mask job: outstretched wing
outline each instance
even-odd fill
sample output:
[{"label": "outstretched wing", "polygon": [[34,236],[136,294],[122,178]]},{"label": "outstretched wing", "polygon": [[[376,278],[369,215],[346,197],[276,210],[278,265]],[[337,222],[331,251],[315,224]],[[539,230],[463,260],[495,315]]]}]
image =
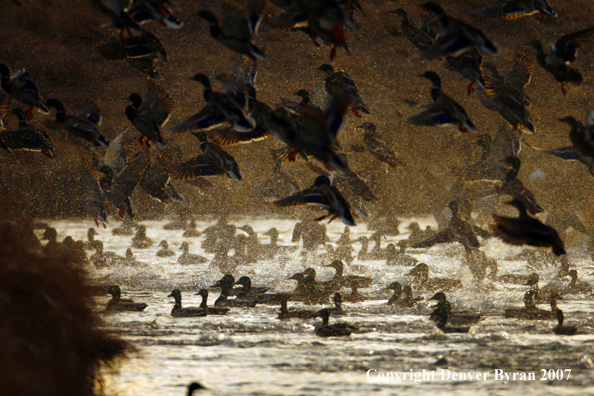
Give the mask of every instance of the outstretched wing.
[{"label": "outstretched wing", "polygon": [[174,102],[165,90],[161,87],[155,84],[152,79],[147,79],[147,90],[144,96],[142,104],[138,110],[142,117],[146,118],[160,126],[164,125],[175,108]]}]

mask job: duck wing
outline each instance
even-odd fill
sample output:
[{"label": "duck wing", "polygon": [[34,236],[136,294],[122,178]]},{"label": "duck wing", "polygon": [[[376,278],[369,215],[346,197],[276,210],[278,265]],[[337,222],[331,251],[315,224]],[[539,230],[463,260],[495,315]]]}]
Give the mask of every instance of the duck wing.
[{"label": "duck wing", "polygon": [[562,58],[564,62],[568,63],[574,62],[576,59],[578,47],[591,37],[594,33],[594,27],[585,29],[570,33],[561,37],[556,41],[555,45],[555,49],[556,55]]},{"label": "duck wing", "polygon": [[175,109],[175,103],[164,89],[153,82],[153,80],[147,80],[147,90],[145,93],[142,104],[138,110],[138,114],[143,118],[147,119],[159,126],[163,126],[168,120],[170,115]]}]

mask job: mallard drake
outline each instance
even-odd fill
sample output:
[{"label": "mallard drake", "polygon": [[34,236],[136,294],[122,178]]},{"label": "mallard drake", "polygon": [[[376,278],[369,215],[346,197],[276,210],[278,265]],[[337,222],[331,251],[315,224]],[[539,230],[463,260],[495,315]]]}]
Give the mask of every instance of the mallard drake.
[{"label": "mallard drake", "polygon": [[214,307],[255,307],[258,301],[253,299],[228,299],[228,297],[231,293],[233,288],[234,282],[234,277],[231,275],[226,275],[214,285],[221,288],[221,293],[215,302]]},{"label": "mallard drake", "polygon": [[344,71],[335,71],[331,65],[327,64],[322,64],[318,69],[326,73],[325,88],[329,95],[333,96],[345,93],[348,95],[349,101],[348,105],[355,116],[362,117],[361,114],[370,115],[370,111],[359,96],[359,92],[352,78]]},{"label": "mallard drake", "polygon": [[123,263],[124,258],[113,252],[103,252],[104,246],[103,242],[99,240],[95,240],[92,245],[95,250],[94,254],[90,256],[90,261],[98,268],[100,268],[108,266],[119,265]]},{"label": "mallard drake", "polygon": [[430,319],[435,322],[438,328],[445,333],[468,333],[470,329],[469,327],[456,327],[446,326],[447,322],[451,315],[451,308],[450,304],[447,300],[445,294],[442,292],[438,292],[429,300],[437,300],[438,304],[432,313]]},{"label": "mallard drake", "polygon": [[191,264],[205,264],[209,260],[202,256],[194,254],[189,254],[189,245],[187,242],[183,242],[179,250],[183,252],[178,258],[177,262],[184,265]]},{"label": "mallard drake", "polygon": [[[211,84],[209,79],[206,75],[199,73],[188,79],[201,83],[204,87],[203,96],[206,102],[206,106],[198,113],[193,115],[185,121],[171,128],[171,131],[180,133],[185,132],[204,131],[230,124],[235,131],[242,132],[248,132],[253,130],[256,125],[254,118],[246,112],[247,102],[247,86],[244,84],[239,85],[241,92],[228,89],[224,92],[216,92],[212,90]],[[232,89],[236,89],[238,85],[234,84]]]},{"label": "mallard drake", "polygon": [[376,126],[372,123],[368,122],[355,128],[364,130],[364,135],[363,140],[365,145],[365,149],[374,157],[378,160],[389,165],[390,167],[395,168],[399,166],[404,166],[403,162],[399,160],[390,145],[379,137],[376,131]]},{"label": "mallard drake", "polygon": [[39,94],[36,86],[29,74],[24,68],[13,74],[5,64],[0,64],[0,71],[1,77],[0,84],[3,90],[13,98],[26,105],[29,106],[25,111],[26,119],[32,119],[33,117],[32,109],[36,108],[41,112],[45,114],[49,114],[49,110]]},{"label": "mallard drake", "polygon": [[421,52],[421,56],[427,59],[432,59],[448,55],[454,56],[472,47],[476,47],[482,52],[487,55],[493,55],[498,53],[497,47],[479,30],[456,19],[449,17],[437,3],[433,2],[428,2],[423,5],[424,9],[434,14],[438,17],[441,24],[441,28],[433,45],[429,48]]},{"label": "mallard drake", "polygon": [[463,286],[462,282],[458,279],[442,278],[438,278],[434,277],[429,280],[429,268],[427,264],[423,263],[419,263],[415,268],[405,274],[408,275],[412,275],[414,278],[412,283],[418,285],[418,288],[424,288],[429,291],[434,290],[443,290],[445,291],[456,288],[462,288]]},{"label": "mallard drake", "polygon": [[465,79],[470,81],[467,87],[467,92],[470,96],[475,90],[475,85],[483,86],[482,75],[482,57],[478,51],[473,47],[457,56],[446,55],[445,59],[447,68],[457,72]]},{"label": "mallard drake", "polygon": [[175,253],[173,250],[169,249],[169,246],[167,240],[162,240],[159,244],[158,246],[162,248],[155,254],[159,257],[170,257],[175,255]]},{"label": "mallard drake", "polygon": [[46,103],[48,107],[57,109],[55,121],[45,121],[44,125],[51,129],[56,130],[64,129],[75,137],[81,138],[90,142],[97,146],[108,147],[109,142],[102,136],[96,127],[101,124],[102,119],[98,107],[92,101],[87,100],[76,107],[76,115],[67,115],[63,105],[58,99],[49,99]]},{"label": "mallard drake", "polygon": [[[198,17],[207,20],[210,24],[210,33],[212,37],[226,47],[237,53],[248,56],[251,59],[255,60],[264,58],[262,51],[253,44],[253,36],[255,32],[257,24],[251,24],[249,8],[239,0],[227,0],[222,3],[224,24],[223,28],[219,25],[216,17],[211,12],[204,10],[199,11]],[[260,1],[263,7],[265,2]]]},{"label": "mallard drake", "polygon": [[262,295],[266,293],[268,289],[264,287],[260,287],[256,288],[252,287],[251,278],[248,276],[241,276],[235,283],[235,285],[241,285],[242,287],[237,294],[236,298],[242,299],[245,298],[249,298]]},{"label": "mallard drake", "polygon": [[173,308],[171,312],[171,316],[176,317],[202,317],[207,316],[207,309],[203,309],[198,307],[190,307],[182,308],[182,297],[181,293],[179,289],[175,289],[166,297],[172,297],[176,300]]},{"label": "mallard drake", "polygon": [[440,126],[457,125],[460,132],[475,132],[475,125],[470,120],[463,107],[441,91],[441,81],[439,77],[435,72],[427,71],[421,76],[430,80],[433,84],[431,91],[431,95],[433,103],[425,106],[426,110],[416,116],[406,119],[410,124],[421,126]]},{"label": "mallard drake", "polygon": [[[330,164],[339,169],[344,169],[345,165],[342,160],[335,152],[337,135],[343,123],[345,113],[349,104],[348,92],[344,92],[333,95],[326,110],[310,105],[300,106],[293,110],[281,107],[282,112],[278,113],[274,116],[275,123],[281,125],[281,129],[273,127],[275,136],[290,147],[288,161],[295,161],[297,153],[306,159],[309,154],[322,162]],[[283,156],[275,155],[276,158],[282,159]],[[283,113],[289,118],[283,118]]]},{"label": "mallard drake", "polygon": [[507,172],[505,180],[501,185],[495,186],[494,191],[497,194],[501,195],[505,194],[511,196],[513,199],[521,201],[532,215],[543,212],[544,209],[538,204],[534,195],[531,191],[527,189],[517,177],[521,163],[520,159],[515,156],[510,156],[506,158],[506,164],[511,165],[512,168]]},{"label": "mallard drake", "polygon": [[325,267],[335,268],[336,271],[334,277],[329,281],[335,283],[339,289],[342,286],[349,287],[353,285],[359,288],[366,288],[370,286],[373,280],[371,277],[366,277],[354,275],[349,275],[347,276],[343,275],[344,271],[344,263],[340,260],[335,260]]},{"label": "mallard drake", "polygon": [[173,100],[163,88],[157,85],[151,80],[147,80],[147,90],[142,98],[138,93],[133,93],[127,98],[133,103],[126,107],[125,112],[126,116],[129,120],[141,134],[139,141],[141,145],[145,144],[150,147],[149,139],[155,143],[159,148],[163,148],[163,142],[159,128],[163,126],[169,118],[175,107]]},{"label": "mallard drake", "polygon": [[310,319],[314,318],[318,316],[318,312],[311,310],[295,310],[289,311],[287,307],[287,298],[281,300],[281,305],[280,312],[278,315],[278,320],[286,320],[295,318],[304,319]]},{"label": "mallard drake", "polygon": [[450,201],[448,205],[452,212],[452,217],[446,229],[438,233],[432,237],[423,241],[411,245],[412,248],[419,248],[430,247],[436,244],[445,243],[458,242],[463,245],[468,252],[480,248],[480,244],[477,237],[477,233],[481,233],[483,236],[485,231],[481,231],[478,227],[473,226],[460,218],[458,211],[458,205],[456,201]]},{"label": "mallard drake", "polygon": [[202,301],[199,307],[200,308],[206,311],[208,315],[225,315],[229,312],[229,308],[221,307],[209,307],[207,304],[208,297],[209,293],[207,289],[202,289],[195,295],[198,295],[202,297]]},{"label": "mallard drake", "polygon": [[200,141],[201,154],[187,161],[181,162],[176,162],[172,160],[168,160],[164,161],[165,170],[175,179],[180,180],[190,180],[195,179],[201,176],[224,175],[236,180],[242,180],[242,174],[234,157],[217,145],[208,141],[205,132],[194,133]]},{"label": "mallard drake", "polygon": [[482,18],[502,18],[508,20],[515,19],[539,13],[549,15],[553,17],[558,17],[557,13],[551,9],[546,0],[497,0],[496,3],[480,10],[473,11],[472,14]]},{"label": "mallard drake", "polygon": [[25,114],[20,108],[14,108],[12,111],[19,119],[18,129],[13,131],[11,130],[0,130],[0,140],[3,144],[3,147],[9,151],[29,151],[40,152],[47,157],[51,159],[54,159],[53,145],[49,136],[42,130],[32,125],[27,124]]},{"label": "mallard drake", "polygon": [[327,217],[332,216],[331,221],[335,218],[340,217],[344,224],[351,226],[356,226],[352,215],[350,205],[338,190],[330,184],[330,179],[324,175],[317,177],[313,186],[298,193],[293,195],[273,202],[274,206],[300,206],[307,205],[320,206],[328,211],[328,215],[321,216],[314,220],[319,221]]},{"label": "mallard drake", "polygon": [[139,225],[137,229],[137,231],[135,235],[132,239],[132,247],[138,249],[145,249],[153,245],[153,241],[149,238],[148,238],[146,234],[146,230],[147,230],[145,225]]},{"label": "mallard drake", "polygon": [[561,85],[561,90],[565,96],[567,92],[564,86],[564,82],[568,82],[579,86],[583,80],[581,72],[576,68],[571,67],[570,64],[575,62],[578,48],[582,44],[594,34],[594,27],[589,28],[567,34],[557,39],[554,45],[550,44],[549,54],[545,54],[541,42],[537,40],[530,41],[530,45],[536,50],[536,56],[538,64],[546,71],[550,73]]},{"label": "mallard drake", "polygon": [[155,21],[164,26],[175,29],[181,28],[183,26],[183,22],[179,21],[172,13],[171,8],[176,6],[175,5],[172,0],[135,0],[128,11],[129,15],[139,24],[143,24],[150,21]]},{"label": "mallard drake", "polygon": [[424,29],[415,27],[410,24],[406,10],[399,8],[388,12],[401,16],[401,33],[396,29],[387,29],[388,33],[394,37],[399,37],[403,36],[415,47],[420,51],[428,50],[433,45],[433,39]]},{"label": "mallard drake", "polygon": [[114,312],[129,311],[140,312],[144,310],[148,305],[144,303],[136,303],[129,299],[121,299],[121,288],[117,285],[113,285],[108,288],[108,293],[113,297],[107,304],[105,310],[107,312]]},{"label": "mallard drake", "polygon": [[517,208],[519,212],[519,218],[513,218],[496,215],[492,216],[495,222],[491,226],[491,232],[500,238],[505,242],[512,245],[526,245],[540,247],[551,247],[553,252],[557,255],[561,255],[566,253],[562,242],[557,232],[551,227],[544,224],[537,219],[530,217],[527,213],[525,205],[522,201],[516,199],[508,203]]},{"label": "mallard drake", "polygon": [[389,299],[387,303],[389,305],[399,305],[400,300],[402,295],[402,286],[399,282],[395,281],[390,284],[390,285],[386,287],[386,290],[393,290],[394,292],[393,294]]},{"label": "mallard drake", "polygon": [[[523,91],[530,81],[533,72],[534,62],[532,57],[526,50],[520,49],[516,55],[514,65],[512,69],[505,77],[501,76],[494,65],[490,63],[483,64],[482,78],[484,88],[478,89],[478,95],[479,99],[485,108],[493,111],[497,111],[515,130],[519,129],[529,133],[534,133],[535,129],[531,117],[530,113],[527,108],[531,105],[531,100]],[[485,70],[490,70],[489,74],[485,74]]]},{"label": "mallard drake", "polygon": [[556,316],[558,321],[558,325],[553,328],[554,333],[558,335],[566,335],[571,336],[576,334],[578,329],[574,326],[565,326],[563,325],[564,319],[564,315],[562,310],[558,308],[556,310]]},{"label": "mallard drake", "polygon": [[316,327],[314,332],[318,336],[322,337],[345,336],[350,336],[352,332],[357,332],[358,328],[354,326],[343,323],[336,323],[332,325],[329,325],[329,319],[331,312],[327,309],[323,309],[318,311],[317,315],[322,318],[323,322],[322,325]]}]

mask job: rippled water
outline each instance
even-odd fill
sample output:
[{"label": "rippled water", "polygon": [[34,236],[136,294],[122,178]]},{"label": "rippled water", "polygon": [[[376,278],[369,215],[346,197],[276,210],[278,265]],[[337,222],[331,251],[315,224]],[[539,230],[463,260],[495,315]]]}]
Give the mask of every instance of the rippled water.
[{"label": "rippled water", "polygon": [[[174,318],[169,315],[174,302],[167,296],[173,288],[181,288],[184,306],[199,306],[198,289],[213,284],[222,274],[203,265],[178,265],[175,258],[165,259],[155,257],[158,242],[165,238],[176,252],[183,240],[190,241],[190,252],[210,257],[200,247],[203,238],[182,238],[182,230],[163,230],[164,221],[147,222],[147,235],[156,242],[151,248],[134,252],[138,260],[150,264],[144,269],[119,268],[91,270],[93,277],[122,285],[123,297],[148,304],[145,312],[105,315],[106,326],[135,344],[139,351],[116,372],[108,376],[107,393],[119,395],[183,395],[188,382],[198,381],[210,389],[202,394],[229,395],[310,395],[420,394],[443,395],[509,394],[544,395],[594,394],[594,302],[591,296],[569,295],[559,302],[568,325],[576,325],[583,334],[570,337],[557,336],[551,332],[557,322],[504,319],[500,315],[504,307],[521,305],[525,286],[489,283],[474,286],[467,266],[462,264],[464,248],[456,244],[406,252],[429,265],[431,275],[461,278],[465,289],[448,293],[448,299],[462,309],[481,310],[488,316],[466,334],[442,334],[428,319],[429,305],[423,303],[413,310],[386,306],[390,294],[383,289],[394,280],[411,281],[405,274],[411,267],[386,266],[384,261],[355,262],[346,272],[374,277],[372,288],[359,290],[372,299],[363,303],[343,304],[350,315],[330,319],[359,326],[360,331],[348,337],[326,339],[314,336],[313,329],[319,321],[277,320],[278,307],[263,305],[249,309],[233,308],[229,316],[210,316],[202,318]],[[312,265],[322,281],[333,277],[334,270],[321,267],[322,257],[305,257],[296,251],[276,259],[238,268],[234,276],[250,275],[255,286],[267,286],[271,292],[293,290],[295,283],[285,278]],[[525,262],[505,260],[521,251],[490,239],[483,248],[487,255],[499,259],[499,273],[528,271]],[[273,226],[280,231],[279,244],[290,245],[294,220],[236,220],[231,223],[239,226],[249,222],[264,243],[269,239],[261,235]],[[581,253],[584,243],[578,237],[570,250],[570,263],[579,270],[581,279],[592,282],[593,262]],[[131,243],[130,237],[114,237],[110,229],[100,229],[97,239],[105,241],[105,250],[123,255]],[[85,240],[89,222],[62,221],[52,223],[62,238],[67,235]],[[507,382],[495,378],[496,371],[534,373],[536,379],[521,381],[519,376]],[[572,370],[563,380],[542,380],[542,370]],[[336,222],[328,225],[328,235],[334,243],[345,226]],[[555,275],[557,269],[545,266],[541,273],[541,287]],[[425,369],[426,380],[417,385],[409,376],[402,380],[402,372],[421,374]],[[351,239],[374,233],[361,225],[351,229]],[[408,236],[404,233],[396,237],[383,237],[383,246]],[[463,373],[474,376],[472,380],[453,379]],[[196,222],[200,231],[214,222]],[[476,373],[488,373],[487,380],[476,380]],[[210,304],[217,298],[217,293],[211,293]],[[442,356],[448,362],[436,366]],[[301,303],[290,303],[291,307],[301,307]],[[433,293],[425,292],[422,296],[429,298]]]}]

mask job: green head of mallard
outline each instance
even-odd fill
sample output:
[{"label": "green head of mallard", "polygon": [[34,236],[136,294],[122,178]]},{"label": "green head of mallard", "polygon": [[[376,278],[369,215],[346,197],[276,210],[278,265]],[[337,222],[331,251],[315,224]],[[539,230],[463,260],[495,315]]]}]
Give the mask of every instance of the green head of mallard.
[{"label": "green head of mallard", "polygon": [[294,94],[302,98],[302,102],[305,104],[311,103],[310,102],[310,95],[308,91],[303,89],[302,89],[298,91]]},{"label": "green head of mallard", "polygon": [[137,93],[133,93],[127,98],[126,99],[132,102],[132,106],[137,109],[142,105],[143,100],[141,96]]},{"label": "green head of mallard", "polygon": [[314,185],[319,187],[320,186],[326,185],[330,185],[330,179],[326,176],[318,176],[315,180]]},{"label": "green head of mallard", "polygon": [[202,73],[199,73],[187,79],[191,80],[196,81],[200,83],[206,88],[211,88],[211,85],[210,80],[206,75]]},{"label": "green head of mallard", "polygon": [[192,382],[188,387],[188,396],[192,396],[194,391],[198,390],[207,389],[204,386],[197,382]]},{"label": "green head of mallard", "polygon": [[440,303],[442,303],[446,302],[446,296],[443,292],[439,292],[434,295],[434,296],[429,299],[432,300],[436,300]]},{"label": "green head of mallard", "polygon": [[242,285],[244,288],[249,290],[251,287],[251,279],[247,276],[243,276],[239,278],[239,280],[235,283]]},{"label": "green head of mallard", "polygon": [[119,286],[117,285],[113,285],[108,287],[108,294],[109,294],[114,298],[119,299],[121,296],[121,290]]},{"label": "green head of mallard", "polygon": [[204,19],[211,23],[212,24],[217,24],[217,20],[215,16],[211,12],[204,10],[202,10],[198,12],[197,16],[202,19]]},{"label": "green head of mallard", "polygon": [[441,88],[441,80],[437,73],[436,73],[432,71],[426,71],[426,72],[419,76],[419,77],[423,77],[430,80],[433,84],[433,86],[437,88]]},{"label": "green head of mallard", "polygon": [[507,165],[511,166],[511,168],[517,171],[519,171],[521,164],[521,160],[516,156],[507,156],[505,162]]},{"label": "green head of mallard", "polygon": [[46,106],[48,107],[52,107],[59,111],[65,111],[63,104],[60,101],[56,99],[48,99],[46,102]]},{"label": "green head of mallard", "polygon": [[328,64],[322,64],[318,69],[323,71],[329,75],[333,74],[334,72],[334,70],[332,66]]},{"label": "green head of mallard", "polygon": [[175,289],[166,297],[172,297],[175,299],[176,303],[181,303],[182,295],[181,297],[181,292],[179,289]]},{"label": "green head of mallard", "polygon": [[395,281],[388,286],[387,285],[386,290],[392,290],[396,292],[394,293],[401,293],[402,289],[402,285],[399,282]]}]

